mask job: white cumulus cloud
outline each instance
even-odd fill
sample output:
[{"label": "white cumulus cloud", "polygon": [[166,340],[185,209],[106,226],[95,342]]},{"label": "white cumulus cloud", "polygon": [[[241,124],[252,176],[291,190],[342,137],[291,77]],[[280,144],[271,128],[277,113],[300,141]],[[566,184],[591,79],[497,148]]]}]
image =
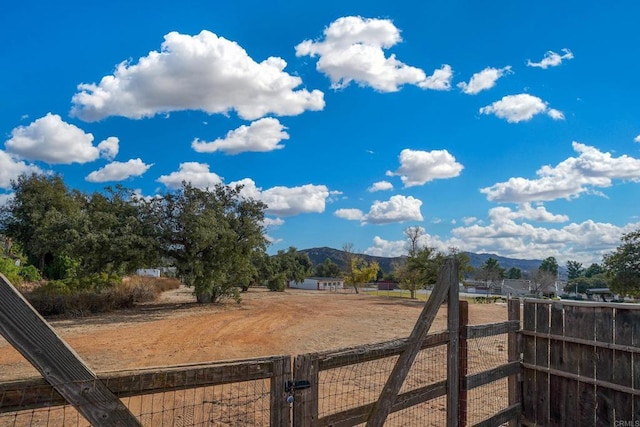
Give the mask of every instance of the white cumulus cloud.
[{"label": "white cumulus cloud", "polygon": [[436,179],[445,179],[459,176],[464,167],[446,150],[421,151],[419,150],[403,149],[399,156],[401,166],[394,172],[390,171],[386,172],[388,176],[401,176],[402,181],[406,187],[421,185]]},{"label": "white cumulus cloud", "polygon": [[392,190],[393,188],[393,184],[387,181],[380,181],[373,184],[367,190],[367,191],[372,192],[383,191]]},{"label": "white cumulus cloud", "polygon": [[545,113],[555,120],[565,119],[563,113],[557,110],[549,108],[546,102],[539,98],[528,94],[506,95],[500,100],[495,102],[490,105],[480,108],[479,112],[482,114],[493,114],[500,118],[505,119],[510,123],[517,123],[523,121],[528,121],[538,114]]},{"label": "white cumulus cloud", "polygon": [[16,180],[21,175],[34,173],[38,174],[43,173],[41,169],[34,165],[28,164],[23,161],[16,160],[11,155],[4,151],[0,150],[0,189],[11,189],[11,180]]},{"label": "white cumulus cloud", "polygon": [[86,133],[81,129],[62,120],[59,115],[48,113],[47,115],[36,120],[27,126],[20,126],[13,129],[11,138],[5,142],[6,151],[25,159],[35,161],[43,161],[50,164],[67,164],[92,162],[100,157],[101,151],[105,156],[116,155],[118,138],[111,137],[100,143],[97,147],[93,146],[94,136],[90,133]]},{"label": "white cumulus cloud", "polygon": [[339,209],[334,212],[334,215],[340,218],[351,220],[356,220],[361,221],[365,219],[365,215],[360,209],[350,208],[342,208],[344,209]]},{"label": "white cumulus cloud", "polygon": [[548,201],[563,198],[569,199],[589,191],[594,188],[605,188],[611,186],[614,179],[635,181],[640,183],[640,159],[624,155],[615,158],[609,152],[601,152],[597,148],[576,142],[572,142],[573,149],[580,155],[564,160],[554,167],[544,166],[537,171],[538,179],[530,179],[519,177],[514,177],[505,182],[495,184],[480,190],[491,201],[522,203],[536,201]]},{"label": "white cumulus cloud", "polygon": [[179,170],[173,172],[168,175],[163,175],[156,180],[170,189],[177,189],[182,187],[182,181],[190,183],[195,187],[204,189],[213,187],[217,184],[222,183],[222,180],[216,173],[210,172],[208,164],[193,162],[180,163]]},{"label": "white cumulus cloud", "polygon": [[546,52],[543,58],[540,62],[533,62],[529,59],[527,63],[527,66],[540,68],[545,69],[549,67],[553,67],[557,66],[561,64],[563,60],[573,59],[574,57],[571,51],[565,48],[566,49],[562,49],[563,54],[561,55],[552,51]]},{"label": "white cumulus cloud", "polygon": [[101,158],[108,160],[113,160],[119,152],[119,139],[116,137],[110,137],[98,144],[98,148]]},{"label": "white cumulus cloud", "polygon": [[235,110],[243,119],[254,120],[271,113],[278,115],[298,115],[307,110],[322,110],[325,106],[323,93],[317,90],[295,89],[302,84],[302,78],[285,73],[286,61],[277,57],[270,57],[259,63],[253,60],[239,44],[204,30],[195,36],[171,32],[166,34],[160,51],[152,51],[135,64],[123,62],[118,65],[113,75],[104,76],[99,83],[83,83],[78,86],[79,92],[73,96],[72,114],[86,121],[96,121],[109,116],[121,116],[137,119],[180,110],[200,110],[213,114]]},{"label": "white cumulus cloud", "polygon": [[331,193],[326,186],[309,184],[293,187],[276,186],[265,190],[256,186],[255,182],[251,178],[246,178],[242,180],[230,183],[231,186],[242,185],[243,187],[241,194],[246,197],[250,197],[263,202],[268,206],[266,212],[269,214],[281,216],[291,216],[306,213],[321,213],[325,211],[327,200]]},{"label": "white cumulus cloud", "polygon": [[432,76],[427,76],[422,69],[405,64],[397,59],[393,54],[387,57],[383,51],[401,42],[400,32],[390,20],[364,18],[357,16],[348,16],[337,19],[324,30],[324,40],[320,41],[305,40],[296,46],[296,56],[318,57],[317,70],[330,78],[333,89],[346,88],[352,81],[362,86],[369,86],[381,92],[396,92],[403,84],[413,84],[425,89],[449,90],[453,71],[450,66],[444,65],[439,69],[435,70]]},{"label": "white cumulus cloud", "polygon": [[335,212],[335,216],[350,220],[358,220],[365,224],[377,224],[400,223],[411,221],[422,221],[423,217],[420,211],[422,201],[411,196],[394,195],[387,201],[374,201],[367,215],[358,209],[340,209]]},{"label": "white cumulus cloud", "polygon": [[640,135],[639,135],[635,137],[634,140],[636,142],[640,143]]},{"label": "white cumulus cloud", "polygon": [[505,221],[519,220],[519,219],[539,222],[556,223],[567,222],[570,218],[566,215],[558,214],[554,214],[550,212],[543,206],[532,207],[530,203],[525,203],[518,206],[518,207],[515,211],[510,208],[502,206],[490,209],[488,216],[491,223],[498,223]]},{"label": "white cumulus cloud", "polygon": [[209,153],[217,151],[221,151],[230,154],[236,154],[244,152],[266,152],[284,148],[279,142],[289,139],[289,134],[284,130],[286,129],[276,118],[264,118],[251,123],[249,126],[243,125],[236,129],[228,132],[225,138],[219,138],[212,142],[207,142],[196,139],[192,142],[192,147],[196,152]]},{"label": "white cumulus cloud", "polygon": [[460,82],[457,86],[466,94],[474,95],[484,90],[487,90],[495,86],[498,79],[511,72],[511,66],[507,66],[503,68],[498,68],[488,67],[478,73],[474,73],[469,82]]},{"label": "white cumulus cloud", "polygon": [[146,165],[141,159],[137,158],[124,162],[112,162],[100,169],[92,172],[85,178],[87,181],[96,183],[101,182],[123,181],[129,178],[143,175],[152,165]]}]

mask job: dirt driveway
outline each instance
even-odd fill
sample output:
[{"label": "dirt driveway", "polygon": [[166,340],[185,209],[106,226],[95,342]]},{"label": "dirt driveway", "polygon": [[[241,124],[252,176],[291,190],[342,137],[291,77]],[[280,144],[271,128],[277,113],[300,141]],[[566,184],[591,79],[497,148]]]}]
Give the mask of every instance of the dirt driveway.
[{"label": "dirt driveway", "polygon": [[[314,291],[288,290],[283,293],[275,293],[260,289],[251,289],[243,295],[243,303],[206,306],[195,304],[190,290],[182,288],[165,294],[160,302],[117,313],[70,320],[50,320],[52,325],[94,371],[99,372],[156,366],[202,362],[283,354],[293,355],[384,341],[408,336],[425,302],[379,296],[329,293]],[[39,375],[18,352],[0,338],[0,381]],[[470,304],[470,322],[476,324],[507,320],[507,306],[499,304]],[[440,310],[432,330],[443,330],[446,325],[446,307]]]}]

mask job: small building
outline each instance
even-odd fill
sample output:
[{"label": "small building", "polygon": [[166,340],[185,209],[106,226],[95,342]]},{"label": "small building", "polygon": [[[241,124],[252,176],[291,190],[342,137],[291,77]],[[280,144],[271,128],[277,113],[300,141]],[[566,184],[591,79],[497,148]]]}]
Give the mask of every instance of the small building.
[{"label": "small building", "polygon": [[397,283],[387,280],[377,281],[377,289],[380,290],[393,290],[397,287]]},{"label": "small building", "polygon": [[136,271],[136,275],[140,276],[149,277],[153,277],[157,278],[160,277],[160,269],[139,269],[137,270]]},{"label": "small building", "polygon": [[333,291],[344,288],[344,280],[341,278],[328,278],[310,277],[312,278],[307,278],[302,282],[290,281],[288,285],[289,288],[299,289],[316,290],[326,290]]}]

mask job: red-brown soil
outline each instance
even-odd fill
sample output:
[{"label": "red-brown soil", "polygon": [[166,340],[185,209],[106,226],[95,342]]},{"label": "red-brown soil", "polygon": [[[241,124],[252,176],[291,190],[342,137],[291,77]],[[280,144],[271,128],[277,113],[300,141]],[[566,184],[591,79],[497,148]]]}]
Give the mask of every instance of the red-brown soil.
[{"label": "red-brown soil", "polygon": [[[231,302],[221,305],[197,305],[189,289],[182,288],[164,294],[158,303],[138,306],[134,309],[92,317],[49,321],[54,328],[95,372],[101,372],[157,366],[203,362],[284,354],[292,355],[385,341],[408,336],[424,305],[424,301],[349,293],[338,294],[313,291],[289,290],[283,293],[274,293],[261,289],[251,289],[245,293],[241,305]],[[18,352],[0,338],[0,381],[39,375]],[[497,322],[508,319],[505,304],[469,304],[470,323],[475,324]],[[443,330],[446,325],[446,308],[442,307],[431,330]]]}]

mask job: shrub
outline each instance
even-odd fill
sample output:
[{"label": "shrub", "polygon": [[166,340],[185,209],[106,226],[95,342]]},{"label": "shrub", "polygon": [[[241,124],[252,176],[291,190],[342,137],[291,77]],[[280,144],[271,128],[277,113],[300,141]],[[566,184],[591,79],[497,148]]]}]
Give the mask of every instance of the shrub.
[{"label": "shrub", "polygon": [[286,282],[285,278],[280,275],[277,275],[269,280],[268,280],[267,284],[267,288],[271,291],[283,292],[286,288]]},{"label": "shrub", "polygon": [[19,273],[18,273],[25,281],[32,282],[36,282],[42,279],[38,270],[35,266],[31,265],[26,265],[28,266],[21,267]]},{"label": "shrub", "polygon": [[15,265],[15,261],[11,258],[0,256],[0,272],[14,285],[20,285],[22,282],[22,278],[19,274],[21,268]]}]

